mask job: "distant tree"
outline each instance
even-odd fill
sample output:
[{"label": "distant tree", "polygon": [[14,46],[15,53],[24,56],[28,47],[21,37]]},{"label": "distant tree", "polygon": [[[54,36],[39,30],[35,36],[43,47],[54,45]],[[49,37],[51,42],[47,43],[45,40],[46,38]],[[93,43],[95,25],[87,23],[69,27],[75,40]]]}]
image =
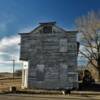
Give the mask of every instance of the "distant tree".
[{"label": "distant tree", "polygon": [[79,52],[80,54],[86,58],[91,65],[97,69],[99,73],[98,78],[100,81],[100,12],[96,12],[93,11],[89,12],[87,15],[83,16],[79,17],[81,18],[76,19],[76,25],[79,31],[82,35],[80,35],[80,43],[82,46],[82,48]]}]

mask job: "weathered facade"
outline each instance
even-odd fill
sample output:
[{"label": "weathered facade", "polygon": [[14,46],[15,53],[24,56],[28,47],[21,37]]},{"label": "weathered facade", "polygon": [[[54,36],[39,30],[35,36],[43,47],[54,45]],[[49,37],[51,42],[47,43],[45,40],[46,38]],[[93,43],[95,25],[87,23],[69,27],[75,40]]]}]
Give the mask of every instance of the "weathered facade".
[{"label": "weathered facade", "polygon": [[74,88],[78,88],[78,83],[77,64],[77,46],[76,37],[77,31],[66,31],[61,28],[57,26],[55,22],[49,22],[47,23],[40,23],[40,25],[32,31],[28,33],[20,33],[21,37],[21,45],[20,56],[20,60],[29,62],[28,63],[28,67],[23,69],[24,70],[23,75],[23,80],[22,84],[25,89],[25,87],[30,88],[51,89],[57,89],[64,88],[62,89]]}]

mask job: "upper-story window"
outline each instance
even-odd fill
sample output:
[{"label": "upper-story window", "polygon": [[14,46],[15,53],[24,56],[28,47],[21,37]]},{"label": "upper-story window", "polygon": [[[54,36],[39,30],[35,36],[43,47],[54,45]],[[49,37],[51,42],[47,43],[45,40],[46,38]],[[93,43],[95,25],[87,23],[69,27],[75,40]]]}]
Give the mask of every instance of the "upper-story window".
[{"label": "upper-story window", "polygon": [[46,33],[52,33],[52,26],[44,26],[43,28],[43,32]]},{"label": "upper-story window", "polygon": [[65,38],[61,39],[60,40],[60,52],[67,52],[67,39]]}]

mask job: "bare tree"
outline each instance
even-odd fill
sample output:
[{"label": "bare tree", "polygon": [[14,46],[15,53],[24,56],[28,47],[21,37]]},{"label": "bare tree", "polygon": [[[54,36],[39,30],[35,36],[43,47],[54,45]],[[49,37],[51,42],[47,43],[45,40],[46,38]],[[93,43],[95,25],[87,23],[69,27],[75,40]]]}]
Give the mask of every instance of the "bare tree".
[{"label": "bare tree", "polygon": [[99,81],[100,79],[100,12],[96,12],[92,11],[87,14],[88,15],[82,16],[76,20],[76,25],[79,31],[82,35],[80,35],[81,39],[80,40],[80,44],[82,45],[82,49],[80,50],[80,54],[84,56],[88,61],[90,64],[91,62],[91,65],[97,69],[99,73]]}]

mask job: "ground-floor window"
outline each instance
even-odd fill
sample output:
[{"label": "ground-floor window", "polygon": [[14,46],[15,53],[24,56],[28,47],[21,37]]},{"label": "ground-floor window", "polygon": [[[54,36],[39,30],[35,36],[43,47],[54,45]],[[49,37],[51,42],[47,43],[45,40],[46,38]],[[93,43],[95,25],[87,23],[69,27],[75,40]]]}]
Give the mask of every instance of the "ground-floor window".
[{"label": "ground-floor window", "polygon": [[44,68],[46,67],[42,64],[38,64],[36,68],[36,77],[37,81],[44,81],[45,73]]}]

